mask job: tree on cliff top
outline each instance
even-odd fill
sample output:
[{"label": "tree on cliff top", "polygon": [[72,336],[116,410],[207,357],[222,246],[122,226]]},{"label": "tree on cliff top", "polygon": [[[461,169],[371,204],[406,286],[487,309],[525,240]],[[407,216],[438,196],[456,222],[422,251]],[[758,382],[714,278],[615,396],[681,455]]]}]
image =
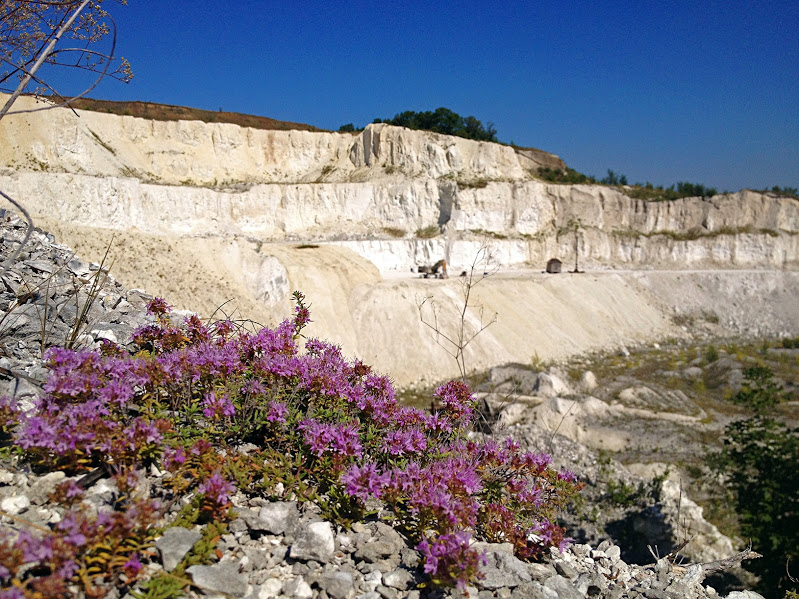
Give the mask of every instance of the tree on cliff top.
[{"label": "tree on cliff top", "polygon": [[481,141],[497,142],[496,130],[491,122],[484,126],[482,122],[473,116],[464,117],[442,106],[433,111],[418,112],[406,111],[396,115],[391,119],[376,119],[375,121],[417,130],[426,130]]}]

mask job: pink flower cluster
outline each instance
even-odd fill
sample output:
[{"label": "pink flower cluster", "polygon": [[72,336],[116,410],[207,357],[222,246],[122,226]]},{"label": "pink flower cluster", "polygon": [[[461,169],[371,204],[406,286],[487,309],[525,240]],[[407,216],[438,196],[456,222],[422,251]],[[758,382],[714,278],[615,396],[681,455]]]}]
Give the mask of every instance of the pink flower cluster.
[{"label": "pink flower cluster", "polygon": [[[149,308],[156,321],[135,332],[136,355],[109,347],[103,352],[52,350],[46,355],[51,374],[33,413],[23,415],[11,401],[0,400],[0,429],[13,430],[13,439],[35,461],[76,471],[104,464],[134,468],[153,459],[170,472],[173,492],[196,490],[216,516],[222,513],[234,491],[257,492],[260,487],[247,481],[286,482],[275,487],[302,490],[302,497],[319,499],[333,517],[363,514],[365,502],[377,498],[393,510],[397,524],[423,554],[425,570],[437,584],[462,586],[479,574],[480,556],[468,548],[470,537],[513,543],[519,556],[532,559],[565,542],[562,529],[553,524],[556,512],[579,487],[572,473],[552,471],[548,456],[524,452],[512,441],[471,442],[466,436],[475,419],[475,399],[464,382],[448,382],[435,390],[437,408],[432,414],[398,404],[390,379],[374,374],[363,362],[346,360],[337,346],[314,339],[305,340],[303,352],[297,343],[310,317],[302,294],[296,293],[297,315],[275,328],[249,333],[226,321],[209,326],[192,316],[178,327],[168,319],[169,305],[154,299]],[[79,547],[85,534],[66,518],[59,533]],[[238,463],[236,447],[246,441],[260,449]],[[124,570],[139,572],[138,556],[130,556]]]}]

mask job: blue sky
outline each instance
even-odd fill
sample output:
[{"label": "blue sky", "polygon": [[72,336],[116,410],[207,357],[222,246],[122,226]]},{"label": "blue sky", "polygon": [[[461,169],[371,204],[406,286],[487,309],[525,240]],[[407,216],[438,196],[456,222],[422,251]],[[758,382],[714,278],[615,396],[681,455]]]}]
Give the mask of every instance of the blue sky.
[{"label": "blue sky", "polygon": [[261,115],[333,129],[350,122],[358,126],[408,110],[431,110],[441,106],[494,124],[502,141],[536,147],[558,154],[574,169],[602,178],[609,168],[635,181],[666,185],[687,180],[727,191],[776,185],[799,187],[799,1],[736,0],[561,2],[376,1],[322,2],[130,0],[128,7],[106,2],[118,25],[118,53],[130,59],[136,78],[128,85],[106,80],[91,96],[111,100],[139,100]]}]

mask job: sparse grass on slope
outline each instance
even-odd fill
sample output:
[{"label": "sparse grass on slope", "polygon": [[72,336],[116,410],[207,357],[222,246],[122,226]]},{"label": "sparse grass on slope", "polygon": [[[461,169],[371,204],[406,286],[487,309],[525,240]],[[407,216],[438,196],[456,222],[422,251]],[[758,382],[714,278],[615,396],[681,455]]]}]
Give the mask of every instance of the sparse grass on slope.
[{"label": "sparse grass on slope", "polygon": [[215,111],[138,101],[127,101],[119,102],[82,98],[72,102],[73,108],[83,110],[130,116],[160,121],[194,120],[209,123],[228,123],[251,128],[269,130],[297,130],[318,132],[326,131],[307,124],[276,120],[271,118],[224,111]]}]

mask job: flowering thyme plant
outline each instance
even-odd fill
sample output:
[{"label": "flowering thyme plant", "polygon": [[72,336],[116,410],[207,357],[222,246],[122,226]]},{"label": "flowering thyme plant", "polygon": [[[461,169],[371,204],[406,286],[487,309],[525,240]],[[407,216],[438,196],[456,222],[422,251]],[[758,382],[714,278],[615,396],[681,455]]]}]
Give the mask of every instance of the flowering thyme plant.
[{"label": "flowering thyme plant", "polygon": [[[367,505],[375,501],[423,557],[424,569],[433,584],[463,586],[478,576],[482,557],[469,545],[473,538],[512,543],[519,558],[538,559],[550,548],[565,545],[563,530],[554,523],[557,510],[579,489],[572,474],[552,471],[548,457],[523,451],[511,440],[478,442],[467,437],[475,416],[475,400],[465,384],[451,381],[435,390],[439,410],[429,413],[397,403],[391,382],[359,361],[347,361],[337,346],[309,338],[301,351],[298,341],[310,318],[302,294],[295,292],[296,316],[274,328],[245,333],[228,320],[208,325],[193,315],[179,325],[171,321],[169,305],[157,298],[148,306],[154,322],[134,332],[132,354],[109,344],[100,351],[50,350],[46,357],[51,373],[33,412],[22,413],[13,402],[0,400],[0,431],[5,430],[34,466],[62,469],[73,475],[100,467],[116,472],[120,487],[144,466],[153,465],[168,473],[165,482],[173,496],[194,492],[195,521],[223,521],[229,517],[230,498],[236,493],[317,501],[326,515],[345,525],[366,515]],[[42,539],[70,536],[69,551],[43,570],[48,578],[79,584],[79,553],[92,545],[83,525],[71,525]],[[0,562],[0,579],[32,597],[37,583],[27,569],[12,570],[4,560],[31,564],[30,539],[18,536]],[[135,551],[121,552],[101,579],[110,584],[134,580],[143,561],[150,557],[142,540]]]}]

